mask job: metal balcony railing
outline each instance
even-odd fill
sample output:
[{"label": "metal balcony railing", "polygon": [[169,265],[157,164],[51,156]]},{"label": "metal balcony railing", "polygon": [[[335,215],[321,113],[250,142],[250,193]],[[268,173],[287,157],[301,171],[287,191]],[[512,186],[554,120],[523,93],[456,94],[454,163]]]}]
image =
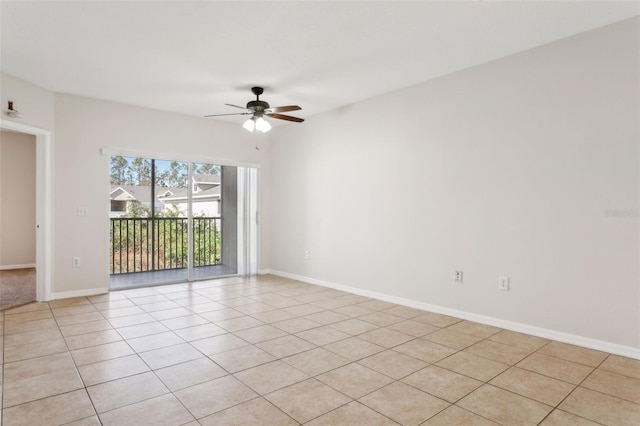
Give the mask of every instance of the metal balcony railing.
[{"label": "metal balcony railing", "polygon": [[[110,218],[110,274],[121,274],[139,272],[157,271],[186,268],[188,261],[188,219],[183,217],[175,218]],[[208,266],[221,264],[221,229],[222,221],[220,217],[195,217],[193,221],[193,266]]]}]

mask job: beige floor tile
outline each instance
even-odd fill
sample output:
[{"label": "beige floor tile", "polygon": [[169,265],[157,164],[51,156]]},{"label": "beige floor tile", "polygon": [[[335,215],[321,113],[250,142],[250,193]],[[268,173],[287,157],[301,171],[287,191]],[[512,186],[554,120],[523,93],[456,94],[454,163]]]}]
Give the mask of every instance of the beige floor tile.
[{"label": "beige floor tile", "polygon": [[621,375],[601,369],[597,369],[580,385],[583,387],[623,399],[640,405],[640,379],[636,379],[631,377]]},{"label": "beige floor tile", "polygon": [[5,426],[30,426],[48,424],[63,424],[94,415],[95,412],[86,391],[82,389],[75,391],[42,399],[25,404],[3,409],[2,418],[2,424]]},{"label": "beige floor tile", "polygon": [[64,393],[80,389],[84,387],[76,369],[67,367],[55,370],[51,372],[42,374],[34,375],[17,380],[5,380],[3,384],[3,406],[5,409],[9,407]]},{"label": "beige floor tile", "polygon": [[167,426],[182,425],[187,423],[194,418],[177,399],[174,395],[168,394],[150,399],[103,413],[99,415],[101,421],[104,426],[138,426],[142,425]]},{"label": "beige floor tile", "polygon": [[397,380],[407,376],[427,366],[427,363],[392,350],[387,350],[360,360],[358,363],[369,368],[393,378]]},{"label": "beige floor tile", "polygon": [[41,330],[31,331],[13,334],[8,334],[4,336],[4,345],[8,347],[33,343],[42,342],[48,340],[60,338],[63,336],[58,329],[45,329]]},{"label": "beige floor tile", "polygon": [[100,345],[122,340],[122,337],[114,330],[104,330],[102,331],[93,332],[65,338],[66,343],[70,350],[80,349],[87,347]]},{"label": "beige floor tile", "polygon": [[497,426],[498,424],[459,407],[452,405],[424,423],[423,426]]},{"label": "beige floor tile", "polygon": [[65,426],[102,426],[99,419],[97,415],[95,415],[86,418],[74,421],[70,423],[66,423]]},{"label": "beige floor tile", "polygon": [[456,323],[462,321],[462,319],[441,314],[430,312],[425,312],[420,315],[411,319],[433,325],[439,327],[447,327]]},{"label": "beige floor tile", "polygon": [[90,296],[87,298],[91,301],[90,302],[95,304],[109,301],[122,300],[126,300],[125,296],[119,292],[112,292],[110,293],[106,293],[99,295]]},{"label": "beige floor tile", "polygon": [[400,382],[395,382],[358,400],[365,405],[401,424],[406,425],[418,425],[449,406],[447,402]]},{"label": "beige floor tile", "polygon": [[226,376],[203,383],[175,392],[175,395],[186,408],[198,419],[241,403],[252,399],[258,396],[255,392],[237,379],[232,376]]},{"label": "beige floor tile", "polygon": [[349,300],[341,300],[338,298],[328,298],[330,299],[325,299],[313,302],[310,304],[326,309],[333,309],[344,306],[350,305],[354,304]]},{"label": "beige floor tile", "polygon": [[69,353],[61,353],[10,363],[4,364],[3,383],[5,384],[23,379],[50,373],[60,370],[73,369],[74,365]]},{"label": "beige floor tile", "polygon": [[174,365],[153,371],[171,391],[176,391],[182,389],[224,376],[228,374],[224,369],[208,358],[201,358]]},{"label": "beige floor tile", "polygon": [[383,387],[394,381],[387,376],[360,365],[356,363],[352,363],[320,375],[315,378],[337,390],[355,399],[359,398]]},{"label": "beige floor tile", "polygon": [[307,315],[303,318],[310,320],[319,324],[326,325],[338,322],[349,319],[349,316],[338,313],[331,311],[323,311],[313,314]]},{"label": "beige floor tile", "polygon": [[293,315],[297,316],[301,316],[313,314],[324,311],[324,309],[313,305],[307,304],[300,304],[285,308],[282,310]]},{"label": "beige floor tile", "polygon": [[455,353],[457,350],[422,339],[415,339],[413,340],[398,346],[394,347],[395,351],[402,353],[429,363],[434,363]]},{"label": "beige floor tile", "polygon": [[34,302],[18,307],[9,309],[5,311],[6,317],[7,315],[7,320],[14,317],[18,314],[29,313],[37,311],[50,311],[50,307],[48,303],[38,302]]},{"label": "beige floor tile", "polygon": [[135,353],[126,342],[122,341],[115,342],[71,351],[71,354],[76,365],[79,366],[121,357],[134,354]]},{"label": "beige floor tile", "polygon": [[392,303],[379,300],[373,300],[372,298],[372,300],[360,303],[358,303],[358,306],[361,306],[372,310],[373,311],[380,311],[389,309],[397,307],[398,305]]},{"label": "beige floor tile", "polygon": [[230,333],[226,334],[190,342],[191,345],[206,355],[210,355],[235,349],[249,345],[249,343]]},{"label": "beige floor tile", "polygon": [[356,337],[353,337],[325,345],[324,348],[333,352],[352,361],[356,361],[383,351],[385,348],[368,341]]},{"label": "beige floor tile", "polygon": [[119,328],[157,321],[152,316],[146,313],[141,313],[143,314],[139,314],[128,316],[112,318],[108,319],[109,323],[115,328]]},{"label": "beige floor tile", "polygon": [[627,376],[632,377],[636,379],[640,379],[640,360],[633,359],[615,355],[609,355],[609,357],[602,363],[600,367],[601,369]]},{"label": "beige floor tile", "polygon": [[228,332],[226,330],[213,324],[204,324],[195,326],[176,330],[173,332],[183,339],[188,342],[205,338],[212,337],[222,334],[226,334]]},{"label": "beige floor tile", "polygon": [[458,350],[462,350],[482,340],[482,338],[454,331],[447,328],[448,329],[442,329],[426,335],[422,338],[444,346],[450,347]]},{"label": "beige floor tile", "polygon": [[159,322],[152,322],[146,323],[115,329],[124,339],[132,339],[170,331],[168,328]]},{"label": "beige floor tile", "polygon": [[289,333],[277,328],[270,325],[264,325],[256,327],[247,329],[236,332],[235,334],[244,340],[251,343],[257,343],[285,336]]},{"label": "beige floor tile", "polygon": [[507,330],[503,330],[489,337],[488,340],[519,348],[531,352],[538,350],[545,345],[550,342],[550,340],[534,336],[529,335]]},{"label": "beige floor tile", "polygon": [[185,343],[185,341],[173,332],[163,332],[165,333],[160,333],[127,340],[127,343],[131,346],[133,350],[139,353],[174,345]]},{"label": "beige floor tile", "polygon": [[109,309],[101,311],[101,315],[108,319],[110,319],[127,316],[137,315],[145,313],[140,307],[135,306],[131,307],[125,307],[121,308]]},{"label": "beige floor tile", "polygon": [[580,347],[559,342],[553,341],[548,344],[539,350],[537,353],[556,357],[592,367],[596,367],[604,361],[607,357],[606,353],[590,349]]},{"label": "beige floor tile", "polygon": [[250,315],[262,312],[278,309],[273,306],[259,302],[255,302],[257,303],[252,303],[235,307],[236,310],[245,314],[246,315]]},{"label": "beige floor tile", "polygon": [[440,367],[486,382],[509,368],[509,365],[484,358],[471,354],[463,352],[459,352],[436,363]]},{"label": "beige floor tile", "polygon": [[281,358],[303,352],[317,347],[311,343],[299,338],[295,336],[289,335],[257,344],[256,346],[269,353],[277,358]]},{"label": "beige floor tile", "polygon": [[256,319],[249,316],[243,316],[234,318],[215,322],[217,325],[223,328],[228,331],[233,332],[264,325],[262,322]]},{"label": "beige floor tile", "polygon": [[288,312],[284,310],[275,310],[253,314],[251,316],[257,319],[266,324],[272,324],[272,323],[289,319],[297,317],[296,315]]},{"label": "beige floor tile", "polygon": [[640,405],[584,388],[578,387],[558,408],[576,415],[602,424],[620,426],[637,426],[640,422]]},{"label": "beige floor tile", "polygon": [[376,325],[359,319],[354,318],[347,320],[343,321],[329,325],[330,327],[348,334],[353,336],[361,334],[378,328],[380,328]]},{"label": "beige floor tile", "polygon": [[358,317],[364,315],[370,314],[374,311],[365,307],[357,305],[349,305],[335,308],[334,307],[333,311],[351,317]]},{"label": "beige floor tile", "polygon": [[493,326],[470,321],[464,320],[448,327],[448,329],[457,332],[471,335],[482,338],[487,338],[503,330]]},{"label": "beige floor tile", "polygon": [[386,348],[391,348],[414,339],[414,337],[410,335],[386,328],[380,328],[358,335],[358,338],[362,339]]},{"label": "beige floor tile", "polygon": [[[175,315],[175,313],[182,312],[187,312],[183,315],[189,315],[193,313],[193,311],[184,308],[172,301],[167,300],[167,301],[145,304],[139,306],[143,311],[149,313],[157,319],[159,320],[164,319],[171,317],[182,316],[182,313]],[[170,316],[164,315],[170,312],[173,314]],[[160,315],[153,315],[157,313]]]},{"label": "beige floor tile", "polygon": [[358,319],[371,323],[380,327],[391,325],[405,320],[405,318],[384,312],[376,311],[362,316],[361,315]]},{"label": "beige floor tile", "polygon": [[40,357],[53,354],[67,352],[67,346],[63,338],[60,337],[55,339],[15,346],[5,346],[4,351],[4,362],[7,363]]},{"label": "beige floor tile", "polygon": [[290,319],[276,322],[272,323],[273,326],[286,332],[292,334],[319,327],[323,324],[305,318],[299,317]]},{"label": "beige floor tile", "polygon": [[139,355],[151,369],[158,369],[204,357],[202,353],[187,343],[176,345],[140,353]]},{"label": "beige floor tile", "polygon": [[320,346],[348,338],[351,336],[348,334],[334,329],[329,326],[320,327],[304,331],[296,334],[296,336],[308,341],[316,345]]},{"label": "beige floor tile", "polygon": [[73,324],[65,326],[60,327],[60,331],[64,337],[69,337],[88,333],[112,329],[111,325],[108,321],[104,320],[100,320],[96,321],[92,321],[84,323]]},{"label": "beige floor tile", "polygon": [[105,318],[98,312],[89,312],[80,314],[58,317],[55,319],[59,326],[65,326],[75,324],[79,324],[88,322],[104,320]]},{"label": "beige floor tile", "polygon": [[109,301],[94,303],[93,305],[98,311],[102,311],[123,308],[129,307],[133,307],[136,305],[132,301],[126,299],[122,300],[117,300]]},{"label": "beige floor tile", "polygon": [[88,387],[87,390],[95,408],[98,413],[108,411],[168,393],[169,389],[151,372],[148,372]]},{"label": "beige floor tile", "polygon": [[136,354],[128,356],[112,359],[91,364],[80,366],[77,368],[86,386],[89,386],[149,371],[147,366]]},{"label": "beige floor tile", "polygon": [[511,365],[514,365],[530,354],[530,352],[519,348],[488,340],[483,340],[465,349],[464,351],[472,354],[496,361]]},{"label": "beige floor tile", "polygon": [[406,320],[387,326],[386,328],[404,333],[410,335],[414,337],[421,337],[427,334],[431,333],[440,329],[438,327],[428,324],[413,320]]},{"label": "beige floor tile", "polygon": [[426,311],[418,309],[405,306],[396,306],[391,308],[384,311],[386,313],[402,317],[406,319],[410,319],[422,315],[426,313]]},{"label": "beige floor tile", "polygon": [[309,379],[266,395],[265,398],[281,410],[302,424],[326,413],[351,401],[350,398],[314,379]]},{"label": "beige floor tile", "polygon": [[53,313],[54,317],[58,317],[70,315],[74,315],[86,313],[96,312],[97,310],[91,303],[88,304],[58,308],[51,309]]},{"label": "beige floor tile", "polygon": [[528,424],[533,425],[537,424],[545,418],[551,411],[552,407],[540,403],[498,388],[490,385],[484,385],[458,402],[457,405],[470,411],[501,424]]},{"label": "beige floor tile", "polygon": [[515,367],[514,366],[489,382],[495,386],[551,406],[557,406],[575,387],[575,386],[565,382],[532,372]]},{"label": "beige floor tile", "polygon": [[[48,329],[54,329],[58,327],[57,322],[52,318],[43,319],[32,321],[11,323],[6,325],[4,328],[4,334],[8,335],[9,334],[22,333],[32,331],[38,331]],[[2,331],[0,331],[1,336]]]},{"label": "beige floor tile", "polygon": [[201,426],[216,426],[220,425],[231,426],[261,425],[268,426],[294,426],[299,424],[263,398],[256,398],[198,420]]},{"label": "beige floor tile", "polygon": [[310,376],[314,376],[337,368],[350,362],[350,361],[323,348],[317,348],[281,359],[285,362]]},{"label": "beige floor tile", "polygon": [[356,425],[379,426],[391,426],[399,424],[386,417],[355,401],[353,401],[313,420],[305,425],[312,426],[351,426]]},{"label": "beige floor tile", "polygon": [[72,298],[60,299],[49,301],[48,303],[51,308],[58,308],[92,304],[87,297],[74,297]]},{"label": "beige floor tile", "polygon": [[561,410],[556,409],[552,413],[548,415],[540,425],[543,426],[565,426],[569,425],[574,426],[597,426],[598,423],[589,420],[566,412]]},{"label": "beige floor tile", "polygon": [[405,383],[413,386],[439,398],[449,402],[454,403],[476,389],[483,384],[482,382],[448,370],[432,365],[414,373],[402,380]]},{"label": "beige floor tile", "polygon": [[187,316],[174,318],[161,321],[164,326],[172,330],[176,330],[180,329],[209,323],[209,321],[201,316],[193,314],[195,315],[189,315]]},{"label": "beige floor tile", "polygon": [[276,358],[268,353],[257,347],[252,345],[248,345],[237,349],[231,350],[210,355],[209,356],[212,360],[229,372],[233,373],[260,365],[269,362],[276,360]]},{"label": "beige floor tile", "polygon": [[308,375],[286,363],[278,360],[242,371],[233,375],[259,394],[263,395],[307,379]]},{"label": "beige floor tile", "polygon": [[588,376],[593,370],[593,368],[580,364],[550,356],[534,353],[516,365],[517,367],[574,384],[578,384]]}]

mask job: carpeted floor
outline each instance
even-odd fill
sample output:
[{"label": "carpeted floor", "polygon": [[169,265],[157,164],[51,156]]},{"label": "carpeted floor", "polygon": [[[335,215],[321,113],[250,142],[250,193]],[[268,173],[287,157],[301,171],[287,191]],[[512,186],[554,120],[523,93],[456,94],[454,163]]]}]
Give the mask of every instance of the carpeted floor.
[{"label": "carpeted floor", "polygon": [[2,310],[36,301],[36,271],[33,267],[28,269],[0,270],[0,310]]}]

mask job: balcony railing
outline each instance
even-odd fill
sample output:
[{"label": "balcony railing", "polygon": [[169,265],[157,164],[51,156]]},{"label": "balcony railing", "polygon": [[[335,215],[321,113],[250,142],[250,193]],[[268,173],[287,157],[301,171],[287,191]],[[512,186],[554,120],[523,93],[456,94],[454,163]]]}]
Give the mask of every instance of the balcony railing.
[{"label": "balcony railing", "polygon": [[[186,268],[188,261],[188,219],[183,217],[175,218],[110,218],[110,274],[118,274]],[[221,217],[195,217],[193,221],[193,266],[208,266],[221,264]]]}]

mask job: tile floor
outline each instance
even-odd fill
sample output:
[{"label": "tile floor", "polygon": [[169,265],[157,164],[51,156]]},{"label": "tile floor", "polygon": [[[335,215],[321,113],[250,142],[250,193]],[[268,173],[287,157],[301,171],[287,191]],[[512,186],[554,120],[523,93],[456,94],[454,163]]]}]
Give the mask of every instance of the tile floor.
[{"label": "tile floor", "polygon": [[0,331],[2,425],[253,425],[538,425],[640,425],[640,361],[586,349],[338,291],[271,276],[248,279],[237,278],[123,291],[98,296],[34,303],[0,313]]}]

